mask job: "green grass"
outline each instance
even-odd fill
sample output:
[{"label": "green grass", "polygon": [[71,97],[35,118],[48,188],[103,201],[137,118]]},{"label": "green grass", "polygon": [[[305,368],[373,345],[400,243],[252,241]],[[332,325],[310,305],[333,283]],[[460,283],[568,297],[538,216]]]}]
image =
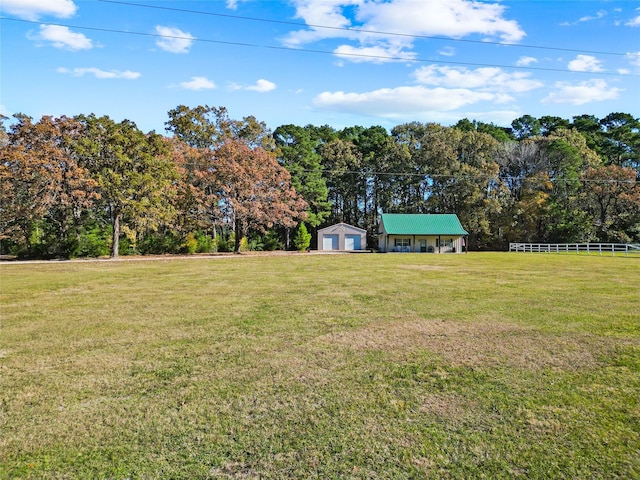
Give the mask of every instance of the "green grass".
[{"label": "green grass", "polygon": [[0,478],[526,478],[640,478],[640,264],[638,258],[495,253],[463,255],[304,255],[171,260],[0,265]]}]

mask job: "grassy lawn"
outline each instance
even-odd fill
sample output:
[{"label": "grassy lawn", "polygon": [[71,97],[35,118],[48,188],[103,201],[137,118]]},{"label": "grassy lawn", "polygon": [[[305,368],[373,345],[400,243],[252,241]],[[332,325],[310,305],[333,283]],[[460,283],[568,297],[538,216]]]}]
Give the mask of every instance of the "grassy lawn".
[{"label": "grassy lawn", "polygon": [[170,260],[0,265],[0,477],[5,478],[413,478],[640,478],[640,258],[537,254],[473,253],[466,255],[308,255]]}]

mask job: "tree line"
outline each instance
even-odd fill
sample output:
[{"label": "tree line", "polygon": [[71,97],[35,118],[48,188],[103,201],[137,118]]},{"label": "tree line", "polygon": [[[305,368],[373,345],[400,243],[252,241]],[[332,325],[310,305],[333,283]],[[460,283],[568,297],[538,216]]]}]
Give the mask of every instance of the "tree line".
[{"label": "tree line", "polygon": [[289,249],[306,249],[319,228],[342,221],[368,230],[368,245],[376,246],[379,213],[456,213],[469,234],[470,249],[502,249],[510,242],[640,242],[640,120],[626,113],[613,113],[601,119],[588,114],[571,118],[523,116],[513,121],[510,128],[464,119],[450,127],[432,123],[407,122],[388,131],[382,127],[349,127],[339,131],[329,126],[281,125],[272,132],[253,116],[233,120],[224,107],[180,105],[168,112],[167,135],[142,131],[131,121],[84,115],[55,118],[46,115],[37,121],[23,114],[3,118],[0,133],[0,252],[33,258],[227,251]]}]

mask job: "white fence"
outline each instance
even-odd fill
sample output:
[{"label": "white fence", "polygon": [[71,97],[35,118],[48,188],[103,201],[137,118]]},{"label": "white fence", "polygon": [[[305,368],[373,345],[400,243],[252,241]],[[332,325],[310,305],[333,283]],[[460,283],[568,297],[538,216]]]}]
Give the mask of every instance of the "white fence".
[{"label": "white fence", "polygon": [[555,244],[533,243],[509,243],[509,251],[520,252],[551,253],[573,253],[600,254],[598,255],[609,254],[613,255],[620,254],[627,256],[630,254],[640,254],[640,244],[604,243],[571,243]]}]

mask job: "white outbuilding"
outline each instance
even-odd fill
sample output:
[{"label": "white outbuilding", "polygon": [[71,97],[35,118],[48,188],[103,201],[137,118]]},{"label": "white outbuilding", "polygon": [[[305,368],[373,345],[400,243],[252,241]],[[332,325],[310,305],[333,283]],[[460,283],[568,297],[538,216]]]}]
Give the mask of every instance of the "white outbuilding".
[{"label": "white outbuilding", "polygon": [[318,230],[318,240],[317,249],[320,251],[357,251],[366,250],[366,230],[344,223],[339,223]]}]

